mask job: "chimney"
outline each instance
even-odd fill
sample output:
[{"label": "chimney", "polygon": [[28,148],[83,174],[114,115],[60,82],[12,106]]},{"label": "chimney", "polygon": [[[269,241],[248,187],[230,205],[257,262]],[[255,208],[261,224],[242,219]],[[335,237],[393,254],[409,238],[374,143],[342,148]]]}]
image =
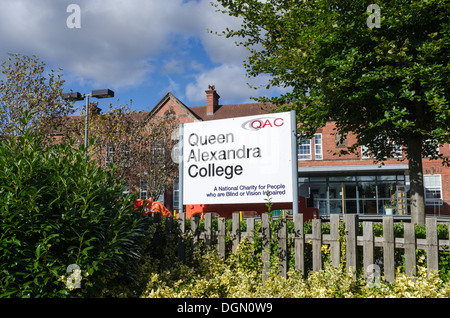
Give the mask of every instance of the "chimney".
[{"label": "chimney", "polygon": [[207,115],[212,115],[217,111],[219,104],[219,99],[220,97],[215,90],[215,86],[209,85],[207,92],[206,90],[207,104],[206,111]]}]

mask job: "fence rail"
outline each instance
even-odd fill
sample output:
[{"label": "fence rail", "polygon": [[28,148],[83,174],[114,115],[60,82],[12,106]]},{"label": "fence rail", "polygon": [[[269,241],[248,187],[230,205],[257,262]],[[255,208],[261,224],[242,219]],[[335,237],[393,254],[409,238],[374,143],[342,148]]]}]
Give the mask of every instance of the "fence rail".
[{"label": "fence rail", "polygon": [[[375,247],[382,247],[382,264],[385,280],[392,283],[395,279],[395,249],[403,249],[405,272],[411,276],[415,276],[417,263],[416,254],[417,249],[426,250],[426,260],[428,273],[433,270],[439,270],[439,250],[449,250],[450,239],[438,239],[436,217],[426,217],[426,238],[416,238],[414,224],[410,223],[404,223],[404,237],[394,237],[394,218],[390,215],[382,216],[383,232],[383,237],[374,237],[374,221],[362,221],[362,235],[358,235],[359,220],[358,215],[352,214],[343,215],[343,222],[345,230],[345,261],[347,270],[355,270],[354,278],[362,265],[365,270],[375,263]],[[295,269],[305,274],[305,244],[312,244],[312,271],[318,271],[322,269],[322,245],[329,245],[330,251],[330,261],[333,266],[340,267],[342,240],[340,233],[340,215],[330,215],[330,234],[322,234],[322,219],[312,219],[312,234],[304,234],[304,220],[302,214],[296,214],[293,219],[294,225],[294,233],[287,234],[287,219],[280,219],[276,237],[278,241],[279,271],[281,276],[286,277],[288,269],[287,248],[293,244]],[[202,239],[206,249],[211,250],[213,245],[217,245],[218,255],[222,258],[226,258],[226,238],[232,238],[232,252],[235,252],[243,237],[247,237],[251,242],[257,235],[261,240],[261,257],[263,264],[263,280],[268,277],[270,266],[270,244],[271,236],[269,214],[263,214],[261,218],[261,230],[256,233],[255,228],[255,219],[251,218],[246,219],[247,227],[246,232],[240,232],[240,213],[234,213],[232,217],[232,228],[230,233],[226,233],[225,218],[218,218],[217,231],[212,231],[212,214],[205,213],[204,230],[199,232],[199,218],[195,217],[191,219],[190,230],[186,226],[185,213],[180,213],[178,217],[178,223],[180,235],[178,239],[178,257],[185,259],[185,248],[182,237],[189,231],[193,233],[192,243],[194,247]]]}]

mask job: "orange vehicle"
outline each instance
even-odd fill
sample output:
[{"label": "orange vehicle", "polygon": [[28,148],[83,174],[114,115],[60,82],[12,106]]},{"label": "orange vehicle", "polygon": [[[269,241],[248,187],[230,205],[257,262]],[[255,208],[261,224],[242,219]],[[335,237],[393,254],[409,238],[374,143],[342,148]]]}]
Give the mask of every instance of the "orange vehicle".
[{"label": "orange vehicle", "polygon": [[[185,206],[186,214],[186,218],[190,218],[193,216],[199,216],[203,217],[205,212],[206,213],[216,212],[220,217],[230,218],[233,212],[245,211],[246,212],[253,211],[253,214],[261,215],[262,213],[267,212],[267,206],[263,203],[248,203],[244,204],[209,204],[187,205]],[[306,198],[302,196],[299,196],[299,213],[303,213],[305,221],[318,217],[319,213],[319,209],[312,207],[307,207]],[[292,203],[272,203],[271,209],[273,210],[292,209]]]},{"label": "orange vehicle", "polygon": [[144,211],[143,215],[147,216],[148,214],[159,212],[163,216],[169,217],[172,216],[171,212],[160,202],[159,201],[155,201],[151,198],[145,200],[141,199],[137,199],[134,206],[136,208],[140,208],[143,204],[144,206]]}]

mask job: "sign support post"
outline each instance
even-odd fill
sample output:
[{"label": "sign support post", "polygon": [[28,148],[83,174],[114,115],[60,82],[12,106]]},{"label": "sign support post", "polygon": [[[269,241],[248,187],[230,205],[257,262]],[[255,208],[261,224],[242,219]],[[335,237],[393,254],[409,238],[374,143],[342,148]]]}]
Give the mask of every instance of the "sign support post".
[{"label": "sign support post", "polygon": [[298,192],[298,164],[297,141],[297,128],[296,111],[292,109],[291,114],[291,127],[293,135],[291,139],[292,163],[292,185],[293,207],[293,215],[297,214],[299,213]]},{"label": "sign support post", "polygon": [[184,129],[183,123],[179,124],[179,144],[178,142],[179,148],[178,154],[179,156],[178,160],[179,162],[179,175],[178,179],[179,197],[179,205],[178,210],[179,208],[179,213],[183,213],[184,211],[183,196],[183,178],[184,170],[183,172],[184,167],[183,166],[184,162],[183,157],[183,127]]}]

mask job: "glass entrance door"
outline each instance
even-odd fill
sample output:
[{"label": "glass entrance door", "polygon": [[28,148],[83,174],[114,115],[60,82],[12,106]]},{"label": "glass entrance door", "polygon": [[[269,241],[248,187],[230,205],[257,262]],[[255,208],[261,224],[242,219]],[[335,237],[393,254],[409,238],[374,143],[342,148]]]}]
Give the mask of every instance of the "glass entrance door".
[{"label": "glass entrance door", "polygon": [[395,201],[397,204],[396,213],[406,213],[407,203],[407,184],[404,175],[391,175],[389,176],[368,176],[304,177],[299,184],[299,195],[303,195],[308,198],[313,202],[313,206],[319,209],[321,215],[327,215],[337,213],[378,214],[385,214],[385,203]]}]

